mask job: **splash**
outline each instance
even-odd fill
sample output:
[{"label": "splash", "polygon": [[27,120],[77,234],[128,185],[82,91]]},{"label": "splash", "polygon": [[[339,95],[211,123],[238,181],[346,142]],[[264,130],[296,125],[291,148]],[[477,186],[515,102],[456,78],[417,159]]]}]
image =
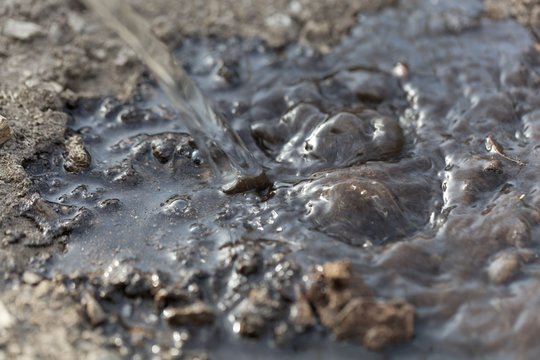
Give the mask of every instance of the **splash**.
[{"label": "splash", "polygon": [[206,157],[214,172],[222,183],[222,190],[227,193],[233,193],[242,192],[253,189],[262,189],[269,185],[264,171],[246,147],[241,139],[227,122],[215,112],[209,102],[182,68],[174,59],[166,45],[151,33],[150,27],[147,21],[132,10],[130,6],[118,0],[82,0],[89,7],[132,48],[157,79],[174,107],[185,120],[185,124],[198,146]]}]

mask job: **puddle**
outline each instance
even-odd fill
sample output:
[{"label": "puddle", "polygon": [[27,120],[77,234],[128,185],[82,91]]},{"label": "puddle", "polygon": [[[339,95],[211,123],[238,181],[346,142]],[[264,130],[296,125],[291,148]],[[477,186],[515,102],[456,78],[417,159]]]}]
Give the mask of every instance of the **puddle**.
[{"label": "puddle", "polygon": [[[539,147],[540,65],[528,32],[514,21],[497,22],[481,18],[482,3],[474,1],[411,1],[361,18],[351,34],[327,56],[296,46],[274,53],[255,40],[230,39],[224,40],[194,39],[186,41],[176,54],[190,74],[242,138],[275,185],[270,190],[225,196],[213,181],[210,169],[160,89],[150,79],[140,86],[137,94],[125,104],[109,98],[84,102],[69,111],[72,116],[67,137],[79,136],[91,160],[88,167],[78,170],[69,164],[69,152],[61,148],[52,149],[27,166],[39,195],[25,210],[51,238],[69,234],[64,253],[51,260],[50,272],[91,271],[105,267],[114,260],[124,260],[147,272],[159,269],[174,276],[185,269],[200,269],[216,275],[222,265],[224,247],[249,242],[272,245],[260,255],[265,262],[277,246],[302,269],[336,259],[349,258],[380,297],[408,299],[417,309],[416,340],[388,353],[413,358],[420,353],[438,358],[468,356],[506,357],[518,350],[525,356],[538,350],[532,330],[538,317],[528,295],[540,287],[537,249],[540,197],[537,184]],[[231,275],[224,275],[215,302],[233,310]],[[504,156],[485,145],[488,137],[496,139]],[[516,258],[516,266],[503,266],[508,256]]]}]

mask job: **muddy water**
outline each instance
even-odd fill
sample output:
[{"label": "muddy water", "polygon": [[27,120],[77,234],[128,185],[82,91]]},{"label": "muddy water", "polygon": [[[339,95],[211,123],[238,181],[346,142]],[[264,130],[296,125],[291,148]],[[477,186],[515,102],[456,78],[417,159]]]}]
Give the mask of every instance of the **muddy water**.
[{"label": "muddy water", "polygon": [[[70,110],[72,117],[68,137],[80,136],[91,159],[88,169],[69,166],[71,151],[59,148],[43,154],[26,168],[35,181],[36,199],[54,211],[49,216],[29,205],[26,214],[36,220],[50,238],[69,234],[64,253],[51,261],[50,272],[89,271],[107,267],[115,259],[147,271],[159,269],[173,276],[197,268],[215,277],[213,299],[222,311],[225,331],[232,334],[237,293],[255,281],[284,289],[315,264],[348,257],[370,287],[382,298],[404,298],[416,306],[416,335],[412,343],[387,350],[390,355],[415,358],[421,354],[432,358],[477,357],[505,358],[517,352],[527,358],[537,353],[539,271],[538,254],[540,199],[538,184],[540,142],[540,60],[528,31],[513,21],[497,22],[482,18],[480,1],[423,1],[417,0],[362,17],[352,33],[327,56],[293,45],[281,52],[268,51],[257,40],[215,40],[197,39],[185,42],[176,56],[241,137],[275,184],[265,192],[225,195],[210,181],[210,169],[170,102],[151,80],[141,84],[138,94],[125,104],[109,98],[82,103]],[[288,271],[280,264],[260,277],[240,284],[238,278],[223,271],[229,249],[240,245],[247,256],[270,265],[277,255],[287,257]],[[348,358],[361,349],[351,345],[339,345],[324,336],[322,342],[336,357]],[[221,336],[214,346],[222,354],[242,348],[235,337]],[[273,352],[262,343],[249,344],[262,354]],[[306,339],[304,350],[316,341]]]}]

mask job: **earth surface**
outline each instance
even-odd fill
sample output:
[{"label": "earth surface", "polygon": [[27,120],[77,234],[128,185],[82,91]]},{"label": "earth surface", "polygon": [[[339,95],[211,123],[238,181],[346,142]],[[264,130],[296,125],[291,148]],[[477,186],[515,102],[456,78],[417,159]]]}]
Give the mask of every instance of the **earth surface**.
[{"label": "earth surface", "polygon": [[268,173],[274,185],[262,191],[226,196],[213,184],[211,171],[171,105],[134,53],[77,0],[6,0],[0,6],[0,274],[0,359],[234,358],[504,358],[534,358],[538,348],[540,197],[538,185],[540,140],[540,2],[527,0],[445,1],[222,0],[188,1],[129,1],[149,22],[220,112],[230,122]]}]

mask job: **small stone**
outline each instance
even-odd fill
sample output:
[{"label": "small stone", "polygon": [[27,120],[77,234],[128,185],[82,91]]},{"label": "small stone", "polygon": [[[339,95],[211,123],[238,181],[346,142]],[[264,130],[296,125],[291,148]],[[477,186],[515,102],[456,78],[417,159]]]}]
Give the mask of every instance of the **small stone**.
[{"label": "small stone", "polygon": [[410,340],[413,336],[414,330],[414,316],[415,310],[413,306],[402,301],[379,301],[368,299],[356,298],[347,303],[345,307],[335,314],[331,320],[327,317],[323,324],[331,329],[334,335],[339,339],[356,339],[362,343],[367,349],[378,351],[389,345],[396,343]]},{"label": "small stone", "polygon": [[293,324],[298,328],[302,330],[304,329],[308,329],[316,325],[316,320],[315,315],[311,306],[307,299],[302,295],[296,302],[291,309],[291,319]]},{"label": "small stone", "polygon": [[115,198],[111,199],[106,199],[98,202],[98,209],[110,212],[114,212],[120,210],[122,207],[122,202],[118,199]]},{"label": "small stone", "polygon": [[257,272],[260,260],[260,255],[257,253],[245,253],[240,255],[240,257],[237,261],[235,268],[236,272],[241,275],[248,276]]},{"label": "small stone", "polygon": [[489,278],[493,282],[497,284],[501,284],[506,282],[516,275],[519,270],[520,266],[520,262],[518,257],[516,254],[504,253],[497,256],[489,265],[487,270]]},{"label": "small stone", "polygon": [[76,173],[80,172],[90,166],[91,158],[89,154],[85,148],[82,138],[78,135],[74,135],[66,140],[66,146],[67,154],[65,158],[64,168],[69,172]]},{"label": "small stone", "polygon": [[13,317],[2,302],[0,302],[0,330],[2,330],[10,327],[15,324],[15,320]]},{"label": "small stone", "polygon": [[190,294],[185,290],[180,287],[176,286],[171,286],[166,288],[162,288],[157,291],[154,296],[154,301],[161,306],[165,306],[169,303],[188,303],[192,301]]},{"label": "small stone", "polygon": [[281,13],[277,13],[268,17],[265,22],[268,39],[267,40],[271,46],[279,47],[284,45],[288,41],[294,37],[297,32],[297,27],[294,21],[289,15]]},{"label": "small stone", "polygon": [[211,324],[215,318],[214,310],[209,306],[201,301],[198,301],[185,307],[168,307],[163,311],[163,315],[168,322],[172,325],[206,325]]},{"label": "small stone", "polygon": [[123,67],[129,64],[134,62],[136,60],[136,56],[134,52],[131,49],[121,48],[116,56],[114,60],[114,64],[119,67]]},{"label": "small stone", "polygon": [[11,137],[11,130],[7,121],[7,119],[0,115],[0,145],[1,145],[8,141]]},{"label": "small stone", "polygon": [[35,288],[33,294],[33,296],[37,299],[43,298],[44,297],[48,294],[50,294],[53,290],[54,285],[49,281],[41,281]]},{"label": "small stone", "polygon": [[43,33],[43,29],[40,25],[30,22],[16,20],[12,19],[8,19],[5,24],[4,29],[4,35],[19,40],[29,40]]},{"label": "small stone", "polygon": [[96,48],[98,49],[92,49],[90,52],[91,55],[97,60],[102,61],[106,59],[107,57],[107,52],[105,49],[101,48]]},{"label": "small stone", "polygon": [[233,331],[239,335],[243,337],[254,338],[259,338],[262,334],[267,324],[267,322],[264,317],[260,314],[254,313],[250,313],[234,323],[233,326]]},{"label": "small stone", "polygon": [[80,16],[76,13],[72,12],[67,15],[67,22],[71,29],[77,33],[82,33],[84,29],[86,26],[86,21]]},{"label": "small stone", "polygon": [[23,274],[22,278],[24,283],[31,285],[36,285],[40,283],[43,279],[44,278],[40,275],[33,272],[27,271],[26,270]]},{"label": "small stone", "polygon": [[351,270],[351,265],[349,261],[335,261],[337,262],[325,263],[322,267],[322,271],[325,277],[332,280],[337,281],[341,281],[350,279],[352,275]]},{"label": "small stone", "polygon": [[90,322],[92,326],[97,326],[103,323],[106,319],[106,314],[105,312],[97,300],[91,295],[87,293],[84,295],[83,299],[85,306],[86,313]]}]

